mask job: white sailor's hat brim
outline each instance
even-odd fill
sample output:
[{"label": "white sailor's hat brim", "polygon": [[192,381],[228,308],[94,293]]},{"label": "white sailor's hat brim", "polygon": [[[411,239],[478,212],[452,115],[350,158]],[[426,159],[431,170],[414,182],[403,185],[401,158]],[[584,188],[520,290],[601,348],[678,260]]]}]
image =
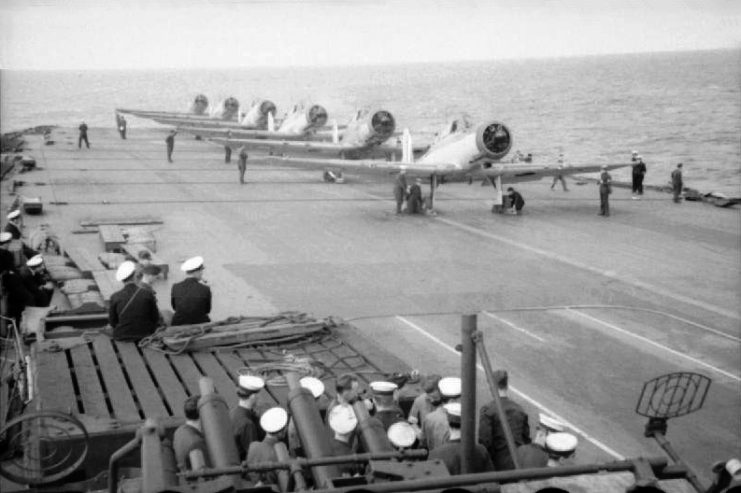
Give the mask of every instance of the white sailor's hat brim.
[{"label": "white sailor's hat brim", "polygon": [[40,266],[43,262],[43,257],[40,255],[36,255],[32,257],[25,263],[29,267],[33,267]]},{"label": "white sailor's hat brim", "polygon": [[266,382],[261,377],[253,375],[240,375],[238,381],[239,388],[246,391],[252,392],[256,392],[264,388]]},{"label": "white sailor's hat brim", "polygon": [[408,422],[400,421],[392,424],[387,431],[387,436],[393,445],[402,448],[407,448],[412,446],[416,440],[416,434],[411,425]]},{"label": "white sailor's hat brim", "polygon": [[578,440],[577,437],[569,433],[563,432],[549,434],[546,438],[546,447],[548,451],[556,454],[567,455],[573,452],[576,448],[578,444]]},{"label": "white sailor's hat brim", "polygon": [[19,217],[20,215],[21,214],[19,209],[16,209],[7,214],[7,219],[13,219]]},{"label": "white sailor's hat brim", "polygon": [[395,383],[386,381],[374,381],[369,384],[372,391],[377,394],[390,394],[399,388]]},{"label": "white sailor's hat brim", "polygon": [[0,244],[3,244],[8,242],[12,240],[12,234],[9,232],[4,232],[0,233]]},{"label": "white sailor's hat brim", "polygon": [[184,262],[181,266],[181,270],[184,272],[190,272],[195,271],[203,267],[204,263],[204,259],[200,256],[196,256],[189,259]]},{"label": "white sailor's hat brim", "polygon": [[264,412],[260,419],[260,425],[263,430],[268,433],[276,433],[282,430],[287,425],[288,417],[286,410],[280,407],[273,407]]},{"label": "white sailor's hat brim", "polygon": [[299,384],[300,382],[301,387],[308,389],[312,394],[315,399],[319,397],[324,393],[325,389],[323,382],[319,379],[315,377],[308,376],[300,379]]},{"label": "white sailor's hat brim", "polygon": [[116,274],[116,280],[120,282],[124,281],[130,277],[135,272],[136,268],[135,264],[130,261],[124,261],[118,268]]},{"label": "white sailor's hat brim", "polygon": [[438,388],[441,394],[446,397],[456,397],[461,395],[461,390],[462,386],[461,379],[457,377],[446,377],[441,379],[438,383]]},{"label": "white sailor's hat brim", "polygon": [[352,432],[356,428],[358,421],[353,409],[349,406],[345,405],[336,405],[329,412],[328,422],[333,431],[339,434],[347,434]]}]

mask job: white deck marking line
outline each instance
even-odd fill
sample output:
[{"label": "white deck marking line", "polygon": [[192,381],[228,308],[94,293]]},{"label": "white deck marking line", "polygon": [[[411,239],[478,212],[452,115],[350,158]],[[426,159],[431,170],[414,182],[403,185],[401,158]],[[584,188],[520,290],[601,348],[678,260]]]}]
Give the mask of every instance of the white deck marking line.
[{"label": "white deck marking line", "polygon": [[[518,390],[514,387],[510,386],[509,388],[512,392],[542,411],[563,423],[597,447],[618,460],[624,460],[625,457],[579,428],[561,416],[534,399]],[[395,318],[412,328],[450,352],[460,357],[460,353],[452,347],[412,322],[401,316],[396,316]],[[476,364],[477,369],[483,373],[484,369],[480,364]]]},{"label": "white deck marking line", "polygon": [[506,320],[489,312],[483,311],[482,313],[487,316],[510,327],[527,335],[541,342],[546,343],[545,339],[542,338],[537,335]]},{"label": "white deck marking line", "polygon": [[610,278],[620,281],[625,283],[681,302],[699,307],[709,311],[714,312],[732,319],[741,320],[741,316],[737,313],[690,297],[675,293],[639,280],[619,275],[613,271],[600,269],[568,258],[559,254],[528,245],[502,236],[491,233],[448,219],[437,216],[436,220],[471,233],[498,241],[554,260]]},{"label": "white deck marking line", "polygon": [[741,382],[741,377],[738,376],[721,369],[688,355],[670,348],[643,336],[638,335],[620,327],[587,314],[567,307],[566,311],[571,312],[599,324],[611,329],[642,341],[679,357],[685,359],[735,380]]}]

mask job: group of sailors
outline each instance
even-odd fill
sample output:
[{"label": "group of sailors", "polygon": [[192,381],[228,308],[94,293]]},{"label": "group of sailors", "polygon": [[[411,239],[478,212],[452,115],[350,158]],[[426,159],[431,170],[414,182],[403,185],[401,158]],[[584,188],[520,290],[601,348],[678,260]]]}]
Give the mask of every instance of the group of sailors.
[{"label": "group of sailors", "polygon": [[44,262],[43,256],[22,241],[22,215],[20,209],[15,209],[7,214],[7,222],[0,234],[0,285],[7,301],[6,315],[18,326],[23,311],[27,306],[42,307],[49,306],[55,285],[52,280]]},{"label": "group of sailors", "polygon": [[[359,420],[366,418],[356,413],[358,402],[385,432],[390,443],[399,451],[410,449],[428,449],[428,460],[440,460],[452,475],[462,474],[461,418],[461,380],[457,377],[427,376],[423,382],[424,392],[415,398],[408,415],[403,412],[398,400],[399,387],[391,381],[374,381],[369,384],[370,392],[361,392],[358,376],[347,373],[336,378],[334,397],[328,398],[322,381],[314,377],[305,377],[300,380],[301,386],[310,391],[319,408],[326,408],[324,428],[320,433],[328,433],[333,457],[366,452],[359,428]],[[275,445],[282,441],[291,457],[303,457],[305,453],[295,423],[288,410],[279,406],[266,409],[260,398],[266,382],[257,375],[239,375],[237,389],[238,405],[230,411],[231,429],[240,460],[248,464],[279,461]],[[555,467],[569,463],[575,453],[578,438],[564,431],[566,425],[542,413],[532,440],[526,412],[507,396],[507,372],[501,370],[495,373],[498,383],[500,400],[515,441],[518,466],[522,468]],[[467,468],[471,473],[514,469],[515,463],[506,444],[502,427],[492,401],[481,408],[478,441],[475,446],[473,463]],[[173,446],[178,467],[185,471],[209,466],[209,459],[198,411],[199,396],[192,396],[184,403],[185,423],[174,432]],[[363,475],[366,467],[354,461],[338,465],[342,476]],[[251,480],[264,484],[276,484],[275,472],[250,473]]]}]

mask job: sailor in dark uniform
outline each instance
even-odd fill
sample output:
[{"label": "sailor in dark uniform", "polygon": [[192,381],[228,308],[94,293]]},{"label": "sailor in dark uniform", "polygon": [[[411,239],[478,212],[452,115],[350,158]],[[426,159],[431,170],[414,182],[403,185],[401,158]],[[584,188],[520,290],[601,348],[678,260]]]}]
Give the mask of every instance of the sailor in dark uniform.
[{"label": "sailor in dark uniform", "polygon": [[166,144],[167,156],[168,162],[172,162],[172,154],[174,149],[175,137],[176,133],[177,135],[177,130],[172,130],[168,135],[165,140]]},{"label": "sailor in dark uniform", "polygon": [[186,419],[185,423],[178,427],[175,431],[173,437],[173,448],[175,455],[177,467],[181,471],[192,470],[195,464],[191,464],[190,453],[195,450],[199,450],[203,460],[203,465],[209,468],[209,458],[205,441],[201,426],[198,405],[199,395],[193,395],[184,401],[184,414]]},{"label": "sailor in dark uniform", "polygon": [[49,306],[54,290],[54,284],[49,274],[44,265],[42,255],[36,255],[26,262],[26,266],[21,268],[19,273],[27,290],[33,295],[33,302],[30,306],[44,307]]},{"label": "sailor in dark uniform", "polygon": [[180,269],[186,273],[187,278],[181,282],[173,285],[171,291],[171,305],[174,311],[172,326],[204,323],[210,321],[208,314],[210,313],[212,296],[210,288],[201,282],[204,268],[204,259],[199,256],[186,260],[182,265]]},{"label": "sailor in dark uniform", "polygon": [[21,213],[20,209],[16,209],[7,214],[7,218],[8,222],[5,226],[3,231],[11,234],[13,240],[20,240],[22,245],[23,253],[26,259],[29,259],[38,254],[38,252],[26,245],[22,240],[22,227],[23,229]]},{"label": "sailor in dark uniform", "polygon": [[123,288],[111,296],[109,310],[109,323],[112,328],[112,337],[116,340],[131,340],[136,341],[154,333],[158,327],[159,315],[156,299],[153,292],[137,285],[135,277],[136,265],[129,260],[121,264],[116,273],[116,279],[124,284]]},{"label": "sailor in dark uniform", "polygon": [[[462,463],[461,424],[461,403],[448,403],[443,406],[448,418],[450,430],[450,436],[448,442],[441,445],[430,451],[428,458],[430,460],[440,459],[445,465],[451,475],[458,475],[462,473]],[[494,471],[494,467],[488,452],[485,447],[478,443],[474,447],[473,461],[469,466],[469,473],[475,473]]]},{"label": "sailor in dark uniform", "polygon": [[[353,409],[349,404],[338,404],[328,411],[327,420],[330,428],[333,434],[330,442],[333,456],[339,456],[352,455],[356,453],[356,449],[353,445],[353,438],[355,434],[358,421]],[[343,476],[351,476],[361,471],[357,465],[352,463],[338,464],[338,467]]]},{"label": "sailor in dark uniform", "polygon": [[602,170],[598,184],[599,185],[600,199],[600,212],[598,215],[609,217],[610,216],[609,203],[609,196],[612,190],[611,181],[611,175],[608,173],[606,164],[601,166]]},{"label": "sailor in dark uniform", "polygon": [[[479,426],[479,442],[485,446],[488,451],[497,471],[514,469],[514,462],[509,451],[500,419],[493,400],[481,408]],[[508,373],[504,370],[496,370],[494,374],[494,379],[497,384],[500,401],[514,440],[515,446],[520,446],[531,442],[528,416],[521,406],[508,397]]]},{"label": "sailor in dark uniform", "polygon": [[[259,421],[261,429],[265,432],[265,436],[262,441],[253,441],[249,446],[246,459],[247,465],[268,462],[278,462],[278,457],[275,449],[275,445],[283,440],[286,434],[286,429],[288,421],[288,415],[285,409],[281,407],[273,407],[264,412]],[[276,471],[255,472],[249,474],[254,483],[261,482],[267,485],[276,485],[278,482]]]},{"label": "sailor in dark uniform", "polygon": [[20,322],[21,315],[26,306],[33,302],[33,296],[26,288],[15,266],[15,259],[12,253],[4,247],[13,239],[10,233],[4,232],[0,234],[0,283],[7,298],[6,312],[1,314],[13,319],[18,327]]},{"label": "sailor in dark uniform", "polygon": [[77,128],[79,129],[78,148],[81,148],[82,142],[85,142],[87,149],[88,147],[89,150],[90,146],[87,133],[88,129],[88,127],[85,122],[82,122],[80,126]]},{"label": "sailor in dark uniform", "polygon": [[369,384],[372,392],[375,410],[374,417],[378,419],[383,425],[385,431],[387,431],[391,425],[399,421],[404,421],[404,413],[398,405],[395,394],[399,387],[395,383],[386,381],[374,381]]},{"label": "sailor in dark uniform", "polygon": [[232,430],[239,454],[240,460],[244,460],[252,442],[262,440],[264,436],[264,431],[258,426],[259,418],[257,410],[258,393],[264,388],[265,383],[263,379],[257,376],[251,375],[239,375],[237,394],[239,398],[238,406],[230,411],[230,415]]},{"label": "sailor in dark uniform", "polygon": [[406,170],[402,168],[397,177],[395,181],[394,188],[394,195],[396,202],[396,214],[401,214],[404,201],[406,196],[407,190]]}]

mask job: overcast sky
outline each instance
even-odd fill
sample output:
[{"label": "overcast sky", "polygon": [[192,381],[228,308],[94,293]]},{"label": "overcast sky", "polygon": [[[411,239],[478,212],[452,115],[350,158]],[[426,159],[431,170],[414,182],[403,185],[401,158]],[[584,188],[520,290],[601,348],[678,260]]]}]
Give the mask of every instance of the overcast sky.
[{"label": "overcast sky", "polygon": [[336,65],[560,56],[741,47],[741,0],[374,0],[0,0],[0,67],[7,69],[62,69],[236,67],[290,65]]}]

